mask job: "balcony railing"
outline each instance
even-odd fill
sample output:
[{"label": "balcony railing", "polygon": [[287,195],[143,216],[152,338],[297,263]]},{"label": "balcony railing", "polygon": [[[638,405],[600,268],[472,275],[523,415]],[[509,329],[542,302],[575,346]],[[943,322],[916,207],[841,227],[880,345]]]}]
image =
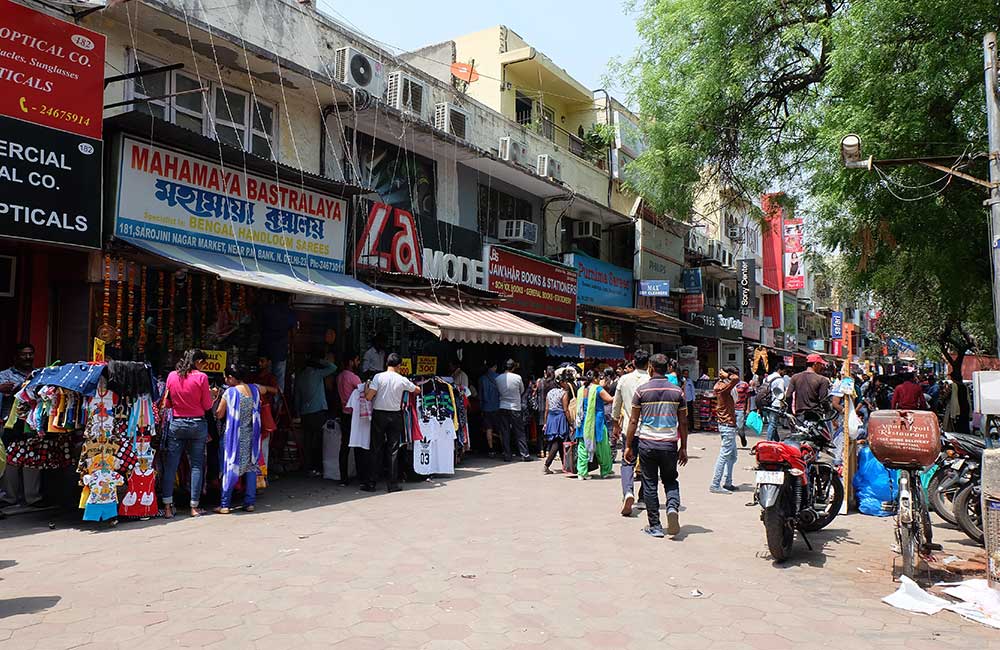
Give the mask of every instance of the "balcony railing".
[{"label": "balcony railing", "polygon": [[565,149],[574,155],[593,164],[598,164],[604,160],[604,152],[595,155],[588,155],[588,150],[584,140],[560,127],[550,120],[546,119],[535,120],[532,111],[522,111],[517,113],[516,120],[519,124],[534,131],[559,146]]}]

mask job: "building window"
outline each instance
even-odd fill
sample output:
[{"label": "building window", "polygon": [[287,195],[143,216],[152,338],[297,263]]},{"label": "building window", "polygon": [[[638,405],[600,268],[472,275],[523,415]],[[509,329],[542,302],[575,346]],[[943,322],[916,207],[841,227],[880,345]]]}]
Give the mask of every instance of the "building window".
[{"label": "building window", "polygon": [[496,239],[498,235],[498,224],[500,220],[520,220],[533,221],[533,211],[531,202],[510,195],[494,188],[479,184],[478,199],[478,224],[481,232],[491,238]]},{"label": "building window", "polygon": [[[274,107],[262,101],[253,102],[250,94],[213,83],[204,83],[209,89],[209,93],[197,92],[199,85],[197,79],[175,70],[134,78],[129,88],[131,99],[148,99],[135,104],[136,109],[204,135],[210,136],[264,158],[274,158]],[[133,56],[133,70],[141,70],[159,67],[164,65],[150,58]]]}]

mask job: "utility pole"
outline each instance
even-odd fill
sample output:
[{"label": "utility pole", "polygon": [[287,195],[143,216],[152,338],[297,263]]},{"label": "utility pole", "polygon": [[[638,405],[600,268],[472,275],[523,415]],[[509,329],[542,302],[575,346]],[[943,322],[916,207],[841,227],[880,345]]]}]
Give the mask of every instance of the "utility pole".
[{"label": "utility pole", "polygon": [[1000,268],[1000,206],[1000,99],[997,94],[997,33],[991,32],[985,36],[983,42],[988,136],[990,197],[986,202],[990,210],[990,247],[992,266],[993,292],[993,303],[998,350],[1000,355],[1000,277],[997,272]]}]

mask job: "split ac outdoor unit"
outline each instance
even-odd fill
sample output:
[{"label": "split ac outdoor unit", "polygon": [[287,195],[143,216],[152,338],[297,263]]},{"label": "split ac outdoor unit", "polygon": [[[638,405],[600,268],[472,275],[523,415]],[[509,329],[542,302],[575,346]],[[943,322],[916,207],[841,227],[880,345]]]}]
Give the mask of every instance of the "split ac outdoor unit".
[{"label": "split ac outdoor unit", "polygon": [[724,250],[722,242],[719,240],[710,240],[708,248],[708,256],[715,261],[722,263]]},{"label": "split ac outdoor unit", "polygon": [[728,228],[728,238],[733,241],[742,241],[744,237],[744,228],[734,226]]},{"label": "split ac outdoor unit", "polygon": [[734,268],[734,257],[732,252],[724,249],[723,254],[722,265],[727,268]]},{"label": "split ac outdoor unit", "polygon": [[573,225],[573,240],[583,240],[590,239],[600,241],[602,236],[601,223],[596,221],[576,221]]},{"label": "split ac outdoor unit", "polygon": [[450,134],[462,140],[468,140],[467,124],[468,122],[468,113],[464,110],[459,108],[453,104],[444,102],[435,104],[434,125],[435,128]]},{"label": "split ac outdoor unit", "polygon": [[702,256],[706,254],[707,243],[704,237],[703,237],[694,230],[690,230],[688,234],[685,244],[687,250]]},{"label": "split ac outdoor unit", "polygon": [[503,160],[519,165],[526,165],[528,157],[527,145],[521,142],[514,140],[511,136],[499,138],[498,151],[499,157]]},{"label": "split ac outdoor unit", "polygon": [[367,91],[373,98],[381,98],[385,90],[385,75],[382,64],[374,60],[363,53],[351,47],[346,47],[335,50],[335,72],[336,80],[349,86]]},{"label": "split ac outdoor unit", "polygon": [[544,178],[551,178],[555,180],[561,180],[561,163],[547,154],[540,154],[537,159],[537,174]]},{"label": "split ac outdoor unit", "polygon": [[397,71],[389,75],[387,81],[386,102],[392,107],[424,120],[424,100],[426,89],[424,85],[420,80],[401,71]]},{"label": "split ac outdoor unit", "polygon": [[501,241],[508,242],[519,242],[534,245],[537,241],[538,229],[537,224],[526,220],[500,220],[498,223],[498,237]]}]

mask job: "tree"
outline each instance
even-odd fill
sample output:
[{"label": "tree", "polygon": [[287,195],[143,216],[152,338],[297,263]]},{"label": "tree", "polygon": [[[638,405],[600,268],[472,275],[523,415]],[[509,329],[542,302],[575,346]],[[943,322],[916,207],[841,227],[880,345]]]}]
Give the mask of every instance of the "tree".
[{"label": "tree", "polygon": [[717,169],[754,199],[763,191],[789,187],[804,194],[800,209],[823,253],[835,252],[842,261],[835,284],[871,298],[886,314],[881,331],[941,349],[960,385],[961,358],[968,350],[991,345],[990,259],[984,189],[919,165],[878,168],[872,173],[844,169],[839,159],[839,139],[852,131],[861,137],[866,154],[880,159],[954,154],[954,166],[984,178],[986,145],[981,37],[1000,21],[1000,0],[868,0],[861,2],[822,0],[650,0],[637,6],[643,46],[630,63],[627,82],[648,125],[649,150],[636,164],[638,190],[661,209],[687,214],[705,169]]}]

